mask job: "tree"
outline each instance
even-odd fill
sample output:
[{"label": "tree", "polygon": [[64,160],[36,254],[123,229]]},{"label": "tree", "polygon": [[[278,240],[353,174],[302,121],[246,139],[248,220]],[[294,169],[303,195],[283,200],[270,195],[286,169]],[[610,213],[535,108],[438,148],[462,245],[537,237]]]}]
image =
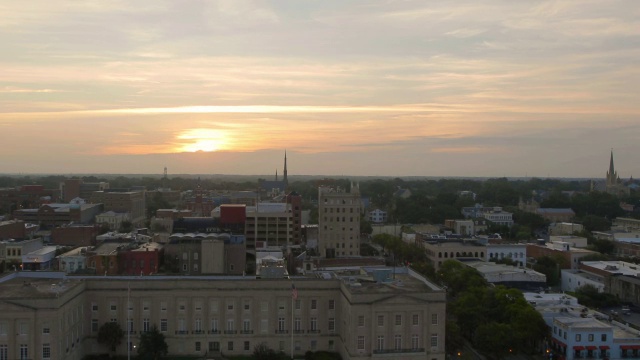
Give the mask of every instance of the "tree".
[{"label": "tree", "polygon": [[165,340],[164,334],[159,331],[155,324],[148,332],[142,333],[140,339],[140,343],[137,352],[140,359],[156,360],[160,358],[168,353],[168,346]]},{"label": "tree", "polygon": [[279,353],[272,349],[267,346],[266,343],[260,343],[254,347],[253,356],[254,360],[279,360],[288,359],[290,358],[283,353]]},{"label": "tree", "polygon": [[124,330],[120,326],[117,322],[105,322],[99,329],[97,339],[98,343],[102,344],[108,347],[110,354],[114,354],[117,346],[121,344],[125,334]]},{"label": "tree", "polygon": [[126,220],[121,222],[120,226],[118,231],[122,233],[127,233],[132,231],[133,229],[133,224],[129,221]]}]

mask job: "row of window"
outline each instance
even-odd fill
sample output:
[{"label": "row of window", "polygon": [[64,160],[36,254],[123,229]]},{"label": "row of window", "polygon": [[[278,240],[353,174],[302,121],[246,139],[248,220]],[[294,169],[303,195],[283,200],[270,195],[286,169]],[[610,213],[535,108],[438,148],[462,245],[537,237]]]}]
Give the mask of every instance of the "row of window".
[{"label": "row of window", "polygon": [[[340,207],[342,208],[335,208],[335,212],[338,213],[343,212],[341,213],[346,213],[346,208],[344,207]],[[334,213],[334,208],[330,208],[330,207],[328,208],[324,208],[324,212],[327,213]],[[352,207],[351,207],[349,212],[352,213],[353,213],[354,208]],[[343,211],[340,211],[341,210]]]},{"label": "row of window", "polygon": [[[28,344],[19,344],[19,360],[25,360],[30,359],[29,357]],[[51,359],[51,349],[50,344],[47,343],[42,345],[42,359],[45,360]],[[0,360],[9,360],[9,349],[8,345],[1,344],[0,347]],[[16,357],[11,357],[14,358]]]},{"label": "row of window", "polygon": [[[318,299],[309,299],[309,306],[310,310],[318,310]],[[220,304],[216,301],[211,301],[210,306],[211,312],[217,312]],[[260,310],[267,313],[269,306],[269,302],[260,302]],[[150,311],[151,303],[145,300],[142,305],[142,310],[146,312]],[[335,310],[335,300],[331,299],[327,301],[328,310]],[[194,303],[194,309],[197,313],[203,310],[203,303]],[[178,312],[182,312],[186,311],[186,303],[178,303],[177,308]],[[232,311],[235,309],[235,302],[230,302],[226,304],[226,311]],[[246,311],[251,311],[251,302],[244,302],[242,305],[242,309]],[[278,301],[278,310],[285,310],[287,301]],[[302,300],[298,298],[295,302],[295,309],[300,310],[302,306]],[[117,311],[118,305],[113,301],[109,306],[110,311]],[[160,302],[160,311],[167,311],[167,302]],[[93,312],[99,312],[99,305],[96,303],[92,303],[91,308]],[[133,306],[130,302],[129,307],[129,311],[134,311]]]},{"label": "row of window", "polygon": [[[208,352],[218,352],[222,350],[220,342],[212,341],[208,343]],[[202,345],[204,344],[197,340],[194,344],[194,348],[196,352],[200,352],[204,350]],[[226,351],[235,351],[235,345],[234,341],[227,341]],[[248,351],[253,350],[250,341],[243,341],[243,350]],[[317,350],[317,340],[313,339],[309,343],[309,350]],[[279,351],[285,351],[285,342],[280,340],[279,345]],[[301,341],[295,341],[295,350],[301,350],[302,346]],[[329,350],[334,350],[334,341],[329,339],[328,345]]]},{"label": "row of window", "polygon": [[341,204],[345,205],[347,204],[351,205],[354,203],[354,199],[347,199],[349,200],[341,199],[332,199],[324,198],[324,204]]},{"label": "row of window", "polygon": [[[562,338],[567,339],[567,331],[563,331],[563,329],[559,328],[556,326],[554,326],[554,334],[558,334],[558,336]],[[587,341],[590,342],[594,342],[595,340],[595,335],[593,334],[588,334],[587,337]],[[575,341],[578,342],[582,341],[582,334],[575,334]],[[600,334],[600,341],[607,341],[607,334]]]},{"label": "row of window", "polygon": [[[376,337],[375,350],[380,351],[387,350],[387,346],[385,336],[381,335]],[[402,335],[396,334],[393,338],[393,350],[404,350],[403,341]],[[420,349],[420,344],[419,337],[416,333],[411,336],[411,343],[409,349],[414,350]],[[357,342],[356,346],[357,350],[365,350],[366,346],[366,337],[362,335],[357,337]],[[430,339],[430,343],[431,347],[438,347],[438,334],[432,334]]]},{"label": "row of window", "polygon": [[[397,326],[401,326],[403,322],[403,316],[400,314],[396,314],[394,317],[394,324]],[[419,325],[419,314],[413,314],[411,317],[411,325],[415,326]],[[377,315],[377,326],[385,326],[385,315]],[[431,325],[438,325],[438,314],[434,313],[435,314],[431,314]],[[358,318],[358,327],[365,327],[365,316],[361,315]]]},{"label": "row of window", "polygon": [[[210,319],[210,327],[205,331],[216,333],[220,332],[219,323],[218,319]],[[308,331],[319,331],[317,317],[310,317],[308,325]],[[245,319],[242,323],[242,333],[252,333],[253,331],[251,320]],[[224,331],[228,333],[235,333],[235,319],[228,319],[226,322],[226,327]],[[287,322],[284,317],[279,317],[276,331],[282,332],[287,331],[286,326]],[[195,319],[192,330],[196,332],[204,332],[203,323],[202,319]],[[151,327],[150,319],[144,318],[142,322],[142,332],[149,332]],[[159,331],[163,332],[168,332],[168,319],[160,319]],[[186,319],[178,319],[178,332],[187,332],[186,323]],[[327,330],[331,332],[335,331],[336,325],[335,318],[328,318]],[[298,317],[294,319],[294,331],[302,331],[302,319]],[[91,332],[98,332],[99,328],[99,322],[96,318],[91,320]],[[268,332],[268,319],[261,319],[261,328],[263,333]],[[134,321],[128,318],[126,329],[130,332],[134,332]],[[113,318],[110,322],[117,322],[117,319]]]}]

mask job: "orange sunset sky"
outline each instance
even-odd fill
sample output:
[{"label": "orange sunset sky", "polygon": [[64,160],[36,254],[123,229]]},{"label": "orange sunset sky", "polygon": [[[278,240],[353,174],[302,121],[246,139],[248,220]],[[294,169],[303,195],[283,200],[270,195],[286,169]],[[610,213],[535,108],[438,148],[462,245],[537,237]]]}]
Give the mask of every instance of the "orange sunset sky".
[{"label": "orange sunset sky", "polygon": [[283,153],[287,150],[290,175],[478,176],[604,177],[612,147],[620,177],[640,176],[640,4],[637,0],[479,1],[81,1],[38,0],[0,2],[0,145],[0,173],[161,173],[166,165],[171,173],[271,174],[282,169]]}]

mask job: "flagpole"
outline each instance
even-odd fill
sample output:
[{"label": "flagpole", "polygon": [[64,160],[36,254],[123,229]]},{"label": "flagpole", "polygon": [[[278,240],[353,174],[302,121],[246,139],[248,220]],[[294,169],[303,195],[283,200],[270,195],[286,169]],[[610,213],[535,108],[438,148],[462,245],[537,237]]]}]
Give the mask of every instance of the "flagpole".
[{"label": "flagpole", "polygon": [[130,350],[131,346],[130,339],[130,326],[129,322],[130,312],[130,282],[128,282],[128,286],[127,307],[127,320],[126,324],[127,330],[127,359],[130,360]]},{"label": "flagpole", "polygon": [[[294,328],[294,289],[292,289],[291,302],[291,359],[293,360],[294,358],[294,342],[293,338]],[[292,286],[296,286],[294,285],[292,283]]]}]

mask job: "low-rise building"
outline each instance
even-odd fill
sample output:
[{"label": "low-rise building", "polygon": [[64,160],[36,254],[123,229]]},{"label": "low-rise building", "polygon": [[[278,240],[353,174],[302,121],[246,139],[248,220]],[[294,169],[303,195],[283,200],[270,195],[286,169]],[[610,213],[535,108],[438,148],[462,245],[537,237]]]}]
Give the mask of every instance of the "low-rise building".
[{"label": "low-rise building", "polygon": [[527,245],[518,243],[507,243],[498,242],[494,243],[486,243],[486,257],[482,260],[489,261],[497,261],[505,259],[509,259],[516,263],[519,267],[526,267],[527,263]]},{"label": "low-rise building", "polygon": [[127,331],[126,340],[114,350],[118,356],[123,356],[140,342],[140,336],[155,326],[164,335],[171,356],[191,357],[250,356],[258,343],[297,358],[309,351],[335,351],[345,360],[370,360],[384,358],[403,360],[423,359],[445,360],[446,292],[410,269],[405,274],[395,274],[395,279],[380,278],[365,269],[343,274],[326,272],[287,279],[258,279],[249,276],[219,277],[149,276],[141,277],[77,276],[65,278],[62,273],[52,273],[49,278],[32,278],[29,271],[0,278],[0,329],[6,329],[7,336],[3,344],[9,359],[19,358],[20,354],[46,354],[53,359],[81,360],[84,356],[104,353],[108,350],[96,340],[100,326],[107,322],[116,322]]},{"label": "low-rise building", "polygon": [[0,241],[0,263],[3,262],[7,264],[12,264],[18,267],[22,262],[22,255],[41,249],[43,246],[43,242],[41,238],[36,238],[32,239],[17,240],[13,239]]},{"label": "low-rise building", "polygon": [[377,224],[384,223],[388,220],[387,212],[380,209],[376,209],[374,210],[369,212],[368,215],[368,220],[369,222]]},{"label": "low-rise building", "polygon": [[100,214],[96,215],[95,222],[101,225],[106,224],[110,230],[116,230],[120,228],[123,222],[131,222],[131,214],[127,212],[120,212],[108,211]]},{"label": "low-rise building", "polygon": [[617,321],[610,316],[587,308],[578,304],[576,298],[565,294],[555,294],[525,293],[525,298],[543,317],[550,329],[551,337],[546,347],[545,352],[549,358],[570,360],[579,359],[608,359],[637,358],[640,347],[640,332],[627,325]]},{"label": "low-rise building", "polygon": [[531,243],[527,244],[527,255],[535,259],[545,256],[564,259],[559,265],[561,269],[579,269],[579,260],[583,257],[600,253],[586,249],[571,247],[570,243],[562,242],[556,242],[554,243],[537,244]]},{"label": "low-rise building", "polygon": [[474,259],[458,259],[465,265],[475,269],[479,272],[488,283],[496,285],[502,285],[507,287],[516,288],[523,290],[537,290],[546,287],[546,276],[534,270],[490,262],[476,260]]},{"label": "low-rise building", "polygon": [[569,244],[572,248],[586,248],[588,245],[588,238],[571,235],[554,236],[550,236],[550,243],[565,243]]},{"label": "low-rise building", "polygon": [[539,208],[534,212],[550,222],[570,222],[574,220],[575,216],[575,212],[570,208]]},{"label": "low-rise building", "polygon": [[504,211],[501,207],[494,207],[489,210],[485,210],[482,214],[483,218],[495,224],[505,226],[511,227],[514,222],[512,217],[513,215],[512,213]]},{"label": "low-rise building", "polygon": [[79,225],[64,226],[51,229],[51,242],[56,245],[71,246],[92,246],[96,244],[96,239],[98,235],[99,229],[96,225]]},{"label": "low-rise building", "polygon": [[91,250],[91,247],[77,247],[56,257],[56,261],[57,263],[55,267],[56,269],[65,273],[66,274],[81,273],[85,271],[87,267],[87,254],[88,250]]},{"label": "low-rise building", "polygon": [[469,258],[486,259],[487,247],[472,240],[465,241],[459,240],[461,241],[423,241],[422,245],[428,258],[437,270],[441,266],[444,261],[452,259]]},{"label": "low-rise building", "polygon": [[570,222],[555,222],[550,224],[548,229],[550,235],[555,236],[572,235],[577,232],[577,233],[582,232],[584,228],[583,225]]},{"label": "low-rise building", "polygon": [[23,255],[22,256],[22,269],[28,271],[33,271],[50,270],[54,268],[54,261],[56,254],[57,246],[46,246],[41,248]]},{"label": "low-rise building", "polygon": [[31,223],[38,224],[42,227],[47,228],[51,228],[71,223],[88,224],[93,223],[97,214],[103,212],[103,208],[102,204],[65,204],[53,203],[43,205],[38,208],[24,209],[16,210],[13,214],[16,219]]}]

